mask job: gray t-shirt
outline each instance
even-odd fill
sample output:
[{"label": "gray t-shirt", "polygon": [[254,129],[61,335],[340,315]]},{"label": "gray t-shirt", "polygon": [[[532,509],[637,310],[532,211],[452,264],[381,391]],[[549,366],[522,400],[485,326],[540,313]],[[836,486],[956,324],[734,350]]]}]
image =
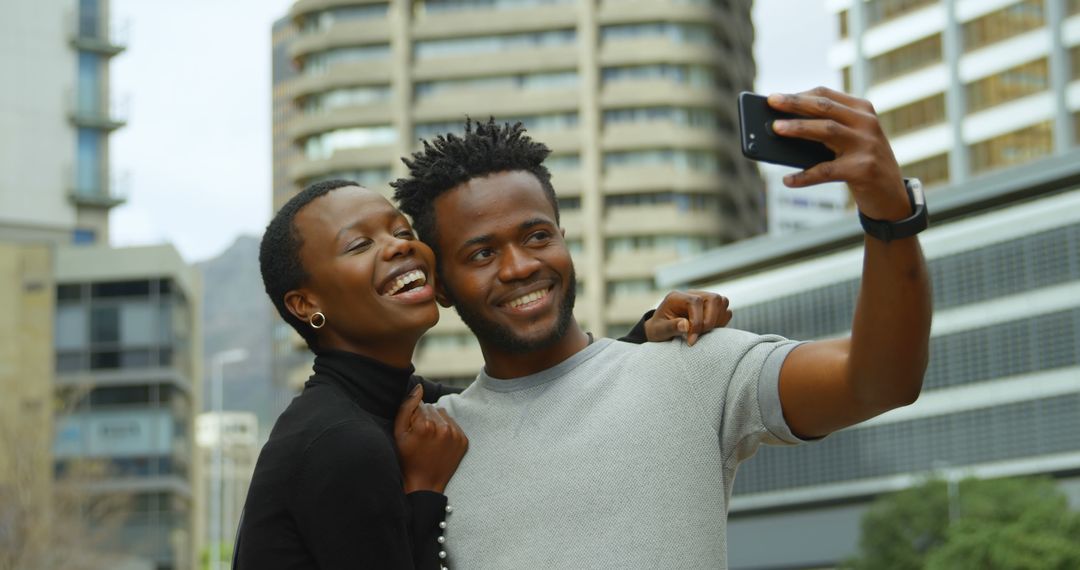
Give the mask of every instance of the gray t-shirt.
[{"label": "gray t-shirt", "polygon": [[449,567],[455,570],[524,568],[726,568],[726,510],[738,464],[751,456],[761,443],[794,444],[800,441],[785,424],[779,399],[778,380],[782,362],[796,343],[777,336],[763,336],[722,328],[702,337],[693,348],[680,341],[636,345],[601,339],[560,364],[534,375],[508,380],[493,379],[482,372],[466,391],[439,400],[470,437],[470,448],[445,492],[454,509],[445,532]]}]

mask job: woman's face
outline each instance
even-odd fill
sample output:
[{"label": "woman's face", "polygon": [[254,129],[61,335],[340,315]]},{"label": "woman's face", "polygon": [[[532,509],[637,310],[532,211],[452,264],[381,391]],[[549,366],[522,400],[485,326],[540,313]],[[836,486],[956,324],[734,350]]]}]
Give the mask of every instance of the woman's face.
[{"label": "woman's face", "polygon": [[286,295],[286,305],[305,323],[317,310],[326,316],[326,324],[319,332],[319,345],[378,357],[406,352],[410,356],[418,338],[438,321],[438,309],[434,300],[434,254],[429,247],[417,239],[405,217],[378,193],[356,186],[346,186],[332,191],[308,204],[296,214],[294,225],[302,240],[300,258],[309,278],[301,288]]}]

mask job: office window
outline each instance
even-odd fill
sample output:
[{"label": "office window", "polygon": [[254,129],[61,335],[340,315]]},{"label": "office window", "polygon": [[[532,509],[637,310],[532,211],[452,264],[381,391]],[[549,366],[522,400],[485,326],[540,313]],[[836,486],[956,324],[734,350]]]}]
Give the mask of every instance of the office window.
[{"label": "office window", "polygon": [[151,286],[152,282],[149,280],[135,280],[131,281],[100,282],[91,284],[91,297],[94,299],[99,299],[121,297],[148,297],[151,293]]},{"label": "office window", "polygon": [[718,84],[718,76],[712,67],[696,65],[652,64],[616,67],[607,67],[602,70],[602,82],[605,84],[623,81],[635,81],[664,80],[694,86],[713,86]]},{"label": "office window", "polygon": [[1045,12],[1043,0],[1025,0],[977,18],[963,25],[963,39],[965,52],[974,50],[1043,26],[1045,22]]},{"label": "office window", "polygon": [[949,162],[947,153],[941,154],[903,165],[901,171],[905,177],[917,178],[927,187],[943,183],[948,182],[949,178]]},{"label": "office window", "polygon": [[653,166],[665,166],[673,168],[677,171],[682,172],[688,171],[710,173],[720,172],[721,167],[720,162],[715,154],[703,151],[671,150],[666,149],[662,150],[652,150],[611,152],[604,154],[604,168],[608,169],[628,167]]},{"label": "office window", "polygon": [[650,22],[644,23],[609,25],[601,28],[600,38],[602,43],[624,40],[630,40],[648,38],[663,38],[673,43],[680,44],[688,44],[709,45],[715,42],[715,31],[711,26],[703,24],[682,24],[667,22]]},{"label": "office window", "polygon": [[1020,65],[976,81],[966,86],[968,112],[974,112],[988,108],[1029,95],[1049,89],[1049,75],[1048,62],[1046,58]]},{"label": "office window", "polygon": [[361,169],[331,172],[325,175],[314,178],[306,182],[307,185],[322,181],[338,179],[353,181],[367,188],[374,189],[384,188],[392,178],[392,173],[389,167],[377,168]]},{"label": "office window", "polygon": [[691,194],[675,192],[654,192],[644,193],[608,195],[604,197],[605,208],[632,207],[648,207],[666,205],[674,205],[679,212],[704,211],[720,211],[720,200],[718,196],[706,194]]},{"label": "office window", "polygon": [[1080,111],[1078,111],[1073,113],[1073,124],[1074,142],[1080,146]]},{"label": "office window", "polygon": [[880,114],[879,119],[881,125],[885,132],[891,136],[898,135],[943,122],[946,118],[945,107],[945,97],[943,93],[919,100]]},{"label": "office window", "polygon": [[56,308],[54,345],[57,350],[73,350],[84,349],[88,344],[87,326],[88,314],[87,307],[80,303],[58,303]]},{"label": "office window", "polygon": [[607,283],[607,293],[609,297],[616,297],[620,296],[648,294],[654,291],[653,279],[635,279],[615,281]]},{"label": "office window", "polygon": [[716,129],[725,128],[730,131],[732,127],[729,120],[723,119],[712,109],[692,108],[658,106],[648,107],[605,110],[603,116],[604,126],[623,124],[666,122],[682,126],[710,129]]},{"label": "office window", "polygon": [[504,76],[467,78],[419,82],[415,84],[414,95],[417,100],[425,99],[454,91],[495,90],[529,90],[552,89],[567,89],[576,88],[578,84],[578,75],[576,71],[521,74]]},{"label": "office window", "polygon": [[389,100],[392,94],[390,86],[364,86],[362,87],[352,87],[340,88],[316,94],[306,98],[301,105],[305,113],[313,114],[346,107],[359,106]]},{"label": "office window", "polygon": [[938,0],[873,0],[866,3],[864,9],[868,25],[874,25],[895,18],[924,7],[938,3]]},{"label": "office window", "polygon": [[607,255],[620,254],[630,254],[640,251],[673,251],[679,256],[685,256],[697,254],[709,249],[720,245],[720,239],[714,236],[683,236],[661,235],[644,235],[640,236],[625,236],[609,238],[605,241]]},{"label": "office window", "polygon": [[89,38],[97,38],[101,37],[101,13],[99,0],[79,0],[79,36]]},{"label": "office window", "polygon": [[[505,123],[513,124],[519,122],[523,124],[528,131],[532,132],[549,130],[562,130],[578,128],[579,117],[577,112],[569,112],[539,115],[515,116],[508,117],[496,116],[495,120],[500,124]],[[465,120],[458,120],[416,124],[414,128],[414,139],[431,139],[439,135],[449,133],[463,134]]]},{"label": "office window", "polygon": [[579,210],[581,207],[581,197],[559,197],[557,200],[560,211],[573,210]]},{"label": "office window", "polygon": [[95,53],[80,51],[78,57],[78,74],[77,89],[76,112],[82,115],[99,115],[102,111],[102,61],[101,56]]},{"label": "office window", "polygon": [[1053,126],[1049,120],[1023,129],[1002,135],[989,140],[972,145],[970,149],[973,173],[1024,163],[1051,154],[1053,147]]},{"label": "office window", "polygon": [[[1069,55],[1071,66],[1071,79],[1075,80],[1080,79],[1080,44],[1072,47],[1069,51]],[[1076,1],[1080,2],[1080,0]]]},{"label": "office window", "polygon": [[576,30],[570,29],[527,33],[432,40],[422,40],[414,43],[414,58],[419,59],[484,54],[494,54],[508,51],[573,45],[576,40]]},{"label": "office window", "polygon": [[308,55],[301,63],[302,72],[306,74],[318,74],[325,73],[329,68],[341,63],[368,61],[388,58],[390,53],[390,46],[386,44],[374,44],[376,45],[340,47]]},{"label": "office window", "polygon": [[111,305],[109,306],[94,306],[90,312],[90,342],[92,345],[97,344],[117,343],[120,339],[120,327],[119,310],[117,306]]},{"label": "office window", "polygon": [[415,10],[418,15],[427,13],[432,14],[463,11],[482,10],[501,10],[539,7],[562,4],[573,4],[579,0],[422,0],[415,3]]},{"label": "office window", "polygon": [[580,155],[561,155],[551,156],[544,161],[544,165],[552,172],[574,170],[580,169],[581,165]]},{"label": "office window", "polygon": [[396,130],[390,126],[374,126],[372,127],[357,127],[334,130],[310,137],[305,142],[305,153],[308,159],[315,160],[329,159],[337,150],[353,149],[392,144],[397,140]]},{"label": "office window", "polygon": [[942,61],[942,37],[940,33],[922,39],[870,59],[870,68],[871,82],[876,84],[928,66]]},{"label": "office window", "polygon": [[100,130],[80,127],[77,133],[77,145],[75,183],[74,192],[79,195],[90,196],[99,195],[103,190],[102,166],[103,158],[103,136]]},{"label": "office window", "polygon": [[76,245],[86,245],[95,243],[97,236],[95,230],[86,228],[77,228],[73,230],[72,237],[72,243]]},{"label": "office window", "polygon": [[842,10],[837,16],[839,35],[841,39],[846,39],[849,35],[849,22],[848,22],[850,14],[849,10]]},{"label": "office window", "polygon": [[389,3],[376,3],[370,4],[337,7],[306,15],[298,28],[302,34],[312,33],[326,30],[338,23],[360,20],[386,18],[388,11]]},{"label": "office window", "polygon": [[852,74],[852,70],[850,66],[848,66],[841,69],[841,77],[842,81],[843,89],[845,93],[853,93]]},{"label": "office window", "polygon": [[1080,0],[1067,0],[1066,5],[1066,14],[1069,15],[1080,14]]}]

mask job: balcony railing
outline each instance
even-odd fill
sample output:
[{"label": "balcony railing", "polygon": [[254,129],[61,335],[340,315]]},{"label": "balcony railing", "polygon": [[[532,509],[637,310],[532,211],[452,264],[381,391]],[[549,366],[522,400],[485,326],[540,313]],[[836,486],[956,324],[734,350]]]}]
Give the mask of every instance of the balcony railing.
[{"label": "balcony railing", "polygon": [[67,176],[68,197],[76,206],[94,208],[111,208],[127,202],[129,178],[129,172],[113,173],[107,176],[94,177],[90,176],[77,176],[73,167],[69,168]]},{"label": "balcony railing", "polygon": [[69,90],[67,97],[67,105],[69,118],[75,126],[101,129],[109,131],[113,131],[126,125],[130,109],[130,97],[103,97],[96,94],[88,94],[79,90]]},{"label": "balcony railing", "polygon": [[77,49],[96,52],[111,56],[121,53],[127,48],[130,31],[130,23],[125,21],[117,25],[112,25],[105,19],[96,14],[78,14],[76,9],[68,18],[68,27],[71,45]]}]

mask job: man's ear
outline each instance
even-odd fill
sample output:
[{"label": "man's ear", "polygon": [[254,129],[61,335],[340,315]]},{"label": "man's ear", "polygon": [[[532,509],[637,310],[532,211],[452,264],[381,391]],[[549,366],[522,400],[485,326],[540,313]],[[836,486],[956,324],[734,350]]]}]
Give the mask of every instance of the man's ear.
[{"label": "man's ear", "polygon": [[311,316],[320,311],[318,302],[314,299],[310,292],[304,289],[290,290],[285,294],[284,301],[285,306],[292,315],[303,322],[310,322]]},{"label": "man's ear", "polygon": [[561,227],[559,229],[560,233],[564,240],[565,240],[566,235],[565,237],[566,232],[565,228]]}]

